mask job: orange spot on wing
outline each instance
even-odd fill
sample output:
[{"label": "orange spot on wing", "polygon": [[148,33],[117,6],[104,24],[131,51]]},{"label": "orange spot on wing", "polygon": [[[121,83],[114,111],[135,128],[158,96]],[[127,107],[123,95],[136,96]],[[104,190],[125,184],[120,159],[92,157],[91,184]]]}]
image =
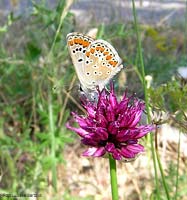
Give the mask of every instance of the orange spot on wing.
[{"label": "orange spot on wing", "polygon": [[80,37],[77,42],[79,43],[77,44],[82,44],[82,39]]},{"label": "orange spot on wing", "polygon": [[104,55],[106,55],[110,53],[106,51],[107,52],[103,52]]},{"label": "orange spot on wing", "polygon": [[81,44],[82,45],[84,41],[85,40],[81,39],[79,40],[79,44]]},{"label": "orange spot on wing", "polygon": [[90,56],[90,52],[86,52],[86,56],[89,57]]},{"label": "orange spot on wing", "polygon": [[96,51],[95,50],[94,48],[91,48],[90,51],[92,54]]},{"label": "orange spot on wing", "polygon": [[83,47],[88,47],[90,43],[88,41],[84,40],[82,42]]},{"label": "orange spot on wing", "polygon": [[96,50],[99,51],[101,47],[96,47]]},{"label": "orange spot on wing", "polygon": [[114,65],[114,61],[109,61],[109,64]]},{"label": "orange spot on wing", "polygon": [[79,44],[79,39],[77,38],[75,38],[74,41],[75,44]]},{"label": "orange spot on wing", "polygon": [[106,48],[100,47],[100,52],[103,52],[105,49]]},{"label": "orange spot on wing", "polygon": [[109,65],[110,63],[114,68],[116,66],[118,62],[116,61],[109,61]]},{"label": "orange spot on wing", "polygon": [[113,67],[115,67],[116,66],[118,62],[116,61],[113,62]]},{"label": "orange spot on wing", "polygon": [[74,43],[73,40],[69,40],[68,42],[69,46],[73,46]]},{"label": "orange spot on wing", "polygon": [[107,57],[106,55],[106,60],[109,60],[113,57],[109,55]]},{"label": "orange spot on wing", "polygon": [[75,38],[74,41],[75,44],[82,44],[83,42],[84,41],[80,38]]}]

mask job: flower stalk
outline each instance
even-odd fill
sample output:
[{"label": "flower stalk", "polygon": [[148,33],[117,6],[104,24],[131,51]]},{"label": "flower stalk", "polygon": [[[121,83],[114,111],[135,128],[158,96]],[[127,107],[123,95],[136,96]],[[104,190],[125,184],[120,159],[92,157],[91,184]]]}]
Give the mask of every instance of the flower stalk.
[{"label": "flower stalk", "polygon": [[[83,152],[83,156],[101,157],[105,156],[109,157],[110,170],[111,184],[112,200],[118,200],[118,188],[117,184],[116,163],[116,159],[124,162],[131,161],[137,158],[140,153],[144,152],[144,146],[139,143],[139,140],[150,132],[156,128],[151,124],[142,125],[140,122],[141,118],[145,105],[141,100],[135,98],[134,96],[128,97],[126,91],[121,100],[118,100],[117,96],[114,90],[114,85],[111,81],[109,91],[105,88],[101,91],[97,88],[98,96],[98,101],[91,102],[88,98],[83,99],[82,104],[86,111],[86,116],[82,116],[72,111],[73,119],[66,124],[67,128],[77,133],[81,138],[81,142],[86,146],[88,146],[87,150]],[[77,122],[79,127],[73,126],[72,121]]]},{"label": "flower stalk", "polygon": [[112,200],[117,200],[119,199],[118,195],[118,191],[117,178],[116,162],[115,158],[114,160],[113,158],[110,154],[109,156],[109,160],[110,170],[110,176],[111,188],[112,196]]}]

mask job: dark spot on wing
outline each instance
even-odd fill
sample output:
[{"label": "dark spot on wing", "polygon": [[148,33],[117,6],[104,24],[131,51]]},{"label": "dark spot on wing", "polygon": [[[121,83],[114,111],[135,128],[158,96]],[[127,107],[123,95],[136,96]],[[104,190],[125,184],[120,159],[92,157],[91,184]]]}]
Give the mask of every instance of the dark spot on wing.
[{"label": "dark spot on wing", "polygon": [[79,61],[77,62],[82,62],[84,60],[81,58],[77,60]]}]

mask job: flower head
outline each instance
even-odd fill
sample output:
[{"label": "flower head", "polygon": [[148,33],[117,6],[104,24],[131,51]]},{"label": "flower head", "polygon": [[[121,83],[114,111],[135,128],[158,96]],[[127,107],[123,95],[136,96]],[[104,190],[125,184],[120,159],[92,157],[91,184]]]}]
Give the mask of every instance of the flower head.
[{"label": "flower head", "polygon": [[91,102],[87,100],[83,100],[83,105],[86,110],[87,114],[86,116],[80,116],[74,112],[72,113],[75,121],[79,124],[79,128],[74,127],[68,122],[66,126],[69,129],[75,132],[82,138],[81,142],[90,147],[82,154],[85,156],[89,156],[100,157],[108,153],[112,154],[113,158],[117,160],[124,160],[133,159],[140,153],[144,151],[144,147],[137,142],[137,141],[155,128],[151,125],[139,125],[140,119],[145,106],[143,102],[132,97],[128,98],[126,92],[121,100],[122,101],[118,102],[114,89],[113,82],[110,85],[110,93],[104,88],[102,91],[98,90],[98,102]]}]

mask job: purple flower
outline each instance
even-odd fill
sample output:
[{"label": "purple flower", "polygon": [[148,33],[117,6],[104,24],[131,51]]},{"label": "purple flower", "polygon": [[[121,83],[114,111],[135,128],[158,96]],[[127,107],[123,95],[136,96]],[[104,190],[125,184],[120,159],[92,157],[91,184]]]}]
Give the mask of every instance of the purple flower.
[{"label": "purple flower", "polygon": [[128,98],[126,92],[121,100],[122,101],[118,102],[114,89],[113,82],[110,85],[110,93],[105,88],[101,91],[98,90],[98,102],[91,102],[87,100],[83,100],[83,105],[87,112],[87,116],[80,116],[74,112],[72,113],[75,121],[79,124],[79,128],[73,127],[69,121],[66,125],[67,128],[75,132],[82,138],[81,142],[90,147],[82,154],[85,156],[89,156],[100,157],[107,153],[112,154],[113,158],[117,160],[124,160],[133,159],[140,153],[144,151],[144,147],[138,143],[138,140],[154,129],[154,125],[137,125],[140,121],[142,113],[145,107],[143,102],[132,97]]}]

